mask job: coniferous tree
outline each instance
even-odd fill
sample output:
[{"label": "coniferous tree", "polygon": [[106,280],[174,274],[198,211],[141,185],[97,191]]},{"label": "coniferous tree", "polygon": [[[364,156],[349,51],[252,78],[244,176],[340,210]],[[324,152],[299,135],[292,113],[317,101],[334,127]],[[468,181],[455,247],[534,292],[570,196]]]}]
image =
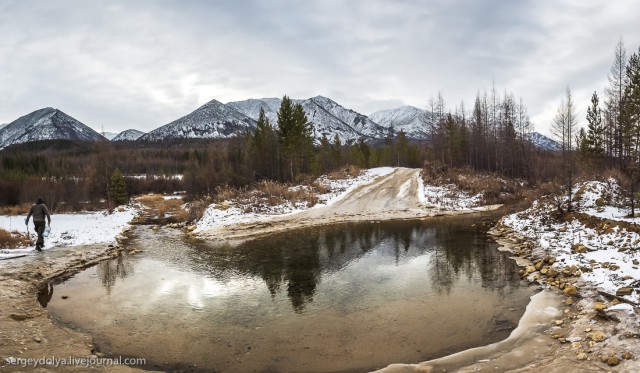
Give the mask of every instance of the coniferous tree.
[{"label": "coniferous tree", "polygon": [[599,106],[599,98],[596,92],[594,92],[591,101],[591,105],[587,110],[587,115],[586,119],[588,124],[587,130],[581,147],[582,152],[586,152],[586,156],[594,162],[597,166],[601,166],[601,160],[604,155],[605,149],[605,129],[602,119],[602,112]]},{"label": "coniferous tree", "polygon": [[126,185],[125,180],[122,174],[118,168],[116,168],[113,173],[109,184],[108,193],[109,198],[112,203],[117,206],[128,203],[128,197]]},{"label": "coniferous tree", "polygon": [[631,216],[635,216],[635,197],[636,183],[640,169],[640,68],[640,48],[636,53],[632,54],[628,61],[625,74],[626,82],[623,105],[621,111],[620,121],[623,129],[623,140],[626,156],[624,160],[624,167],[626,172],[630,179],[630,190]]}]

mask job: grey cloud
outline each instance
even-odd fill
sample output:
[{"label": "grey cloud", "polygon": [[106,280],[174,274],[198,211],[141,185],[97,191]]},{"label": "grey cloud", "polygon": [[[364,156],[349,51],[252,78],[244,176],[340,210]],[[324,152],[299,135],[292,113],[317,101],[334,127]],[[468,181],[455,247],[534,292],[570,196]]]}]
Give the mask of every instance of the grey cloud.
[{"label": "grey cloud", "polygon": [[254,97],[309,97],[322,94],[365,114],[403,104],[425,107],[428,97],[441,90],[452,107],[464,99],[469,110],[477,90],[490,89],[493,81],[501,94],[504,89],[523,97],[540,131],[545,132],[566,85],[571,86],[584,111],[592,90],[602,90],[618,36],[622,35],[630,52],[640,44],[640,32],[635,15],[640,14],[640,4],[635,2],[522,1],[420,0],[318,1],[125,1],[93,2],[65,0],[45,3],[31,0],[18,2],[0,0],[0,58],[3,62],[0,77],[0,122],[8,122],[40,107],[55,106],[89,125],[115,131],[132,128],[148,131],[185,114],[209,100],[231,101]]}]

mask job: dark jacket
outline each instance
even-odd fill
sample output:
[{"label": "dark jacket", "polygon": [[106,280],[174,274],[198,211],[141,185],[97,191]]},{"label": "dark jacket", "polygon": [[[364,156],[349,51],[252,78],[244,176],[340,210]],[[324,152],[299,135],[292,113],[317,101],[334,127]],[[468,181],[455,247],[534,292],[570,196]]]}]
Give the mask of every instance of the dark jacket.
[{"label": "dark jacket", "polygon": [[32,206],[27,217],[27,222],[29,219],[33,214],[33,221],[36,222],[44,222],[45,220],[45,215],[47,219],[49,224],[51,223],[51,219],[47,206],[43,203],[37,203]]}]

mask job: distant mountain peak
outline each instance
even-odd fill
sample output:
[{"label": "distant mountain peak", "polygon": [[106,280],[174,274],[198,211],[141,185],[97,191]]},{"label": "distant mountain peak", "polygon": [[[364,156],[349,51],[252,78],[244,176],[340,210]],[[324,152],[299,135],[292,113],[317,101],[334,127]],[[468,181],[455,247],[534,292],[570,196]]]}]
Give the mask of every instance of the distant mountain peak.
[{"label": "distant mountain peak", "polygon": [[192,138],[227,138],[239,135],[248,130],[252,130],[255,126],[255,120],[240,112],[231,105],[226,105],[215,99],[213,99],[198,108],[192,112],[174,121],[141,136],[139,140],[155,141],[167,139]]},{"label": "distant mountain peak", "polygon": [[146,133],[135,129],[129,129],[121,132],[112,138],[111,141],[134,141],[136,140],[145,134]]},{"label": "distant mountain peak", "polygon": [[0,129],[0,149],[15,144],[41,140],[62,139],[96,141],[102,141],[106,139],[95,131],[74,118],[55,108],[47,107],[38,110],[19,118]]}]

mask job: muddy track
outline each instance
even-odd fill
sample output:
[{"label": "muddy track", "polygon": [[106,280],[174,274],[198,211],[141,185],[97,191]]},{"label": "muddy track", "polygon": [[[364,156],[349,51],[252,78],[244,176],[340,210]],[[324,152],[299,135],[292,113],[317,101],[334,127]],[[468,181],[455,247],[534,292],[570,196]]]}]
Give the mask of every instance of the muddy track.
[{"label": "muddy track", "polygon": [[[474,211],[446,211],[427,206],[419,200],[419,185],[420,169],[399,168],[390,174],[376,178],[373,182],[359,186],[331,205],[314,208],[294,214],[283,216],[276,216],[258,221],[241,223],[219,227],[200,233],[199,236],[206,239],[233,241],[246,239],[272,233],[301,228],[350,222],[421,219],[438,216],[468,214]],[[497,205],[488,207],[484,211],[500,207]]]},{"label": "muddy track", "polygon": [[[68,328],[62,325],[54,324],[46,310],[42,308],[37,299],[38,290],[52,281],[62,279],[108,258],[123,254],[120,246],[103,244],[45,251],[39,254],[0,262],[0,337],[0,371],[5,372],[29,371],[46,372],[92,372],[96,371],[123,372],[132,372],[137,370],[126,366],[114,367],[87,367],[78,365],[57,367],[51,366],[23,366],[9,364],[4,360],[11,357],[28,359],[55,358],[88,358],[95,357],[92,352],[93,340],[89,335]],[[62,296],[54,291],[52,296]]]}]

